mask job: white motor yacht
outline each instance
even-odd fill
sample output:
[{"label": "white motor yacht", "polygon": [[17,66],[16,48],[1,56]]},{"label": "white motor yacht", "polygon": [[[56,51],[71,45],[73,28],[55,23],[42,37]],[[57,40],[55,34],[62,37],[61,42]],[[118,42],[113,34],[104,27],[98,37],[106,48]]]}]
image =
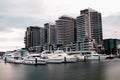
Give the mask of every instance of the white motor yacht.
[{"label": "white motor yacht", "polygon": [[14,52],[10,53],[6,53],[3,55],[3,59],[5,62],[12,63],[22,63],[23,60],[22,59],[20,55],[19,56],[19,52]]},{"label": "white motor yacht", "polygon": [[3,60],[6,62],[14,62],[14,58],[13,54],[11,54],[7,53],[6,55],[6,52],[3,56]]},{"label": "white motor yacht", "polygon": [[62,58],[57,56],[52,55],[54,56],[49,56],[45,59],[47,59],[47,63],[62,63]]},{"label": "white motor yacht", "polygon": [[41,53],[40,54],[41,57],[44,57],[53,56],[53,53],[48,50],[46,50]]},{"label": "white motor yacht", "polygon": [[62,63],[62,61],[61,57],[56,56],[55,54],[47,50],[46,50],[41,53],[40,54],[41,58],[46,59],[47,59],[46,62],[49,63]]},{"label": "white motor yacht", "polygon": [[18,50],[16,51],[10,52],[6,52],[3,57],[3,59],[5,62],[14,63],[18,63],[21,64],[19,63],[28,64],[46,64],[46,63],[45,59],[41,59],[39,54],[30,54],[26,51],[22,50]]},{"label": "white motor yacht", "polygon": [[23,62],[25,64],[39,64],[37,65],[42,64],[46,64],[46,59],[44,59],[40,58],[40,55],[38,54],[30,54],[26,57],[24,57]]},{"label": "white motor yacht", "polygon": [[78,59],[78,61],[89,60],[97,60],[106,59],[106,56],[99,54],[95,51],[71,51],[73,52],[68,52],[69,55],[75,55]]},{"label": "white motor yacht", "polygon": [[57,56],[62,58],[62,62],[76,62],[77,58],[73,55],[66,54],[63,50],[57,50],[53,52],[55,53],[54,54]]}]

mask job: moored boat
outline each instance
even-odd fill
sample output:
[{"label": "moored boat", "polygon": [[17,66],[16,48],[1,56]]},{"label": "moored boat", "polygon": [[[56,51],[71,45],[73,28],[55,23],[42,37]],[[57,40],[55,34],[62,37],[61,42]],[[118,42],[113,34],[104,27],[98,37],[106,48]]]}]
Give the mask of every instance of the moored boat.
[{"label": "moored boat", "polygon": [[66,54],[63,50],[57,50],[53,52],[55,53],[54,54],[59,57],[61,57],[63,63],[66,63],[69,62],[67,63],[76,62],[77,58],[73,55]]},{"label": "moored boat", "polygon": [[40,58],[40,55],[38,54],[30,54],[26,57],[24,57],[23,62],[23,64],[36,64],[37,65],[46,64],[46,59],[44,59]]},{"label": "moored boat", "polygon": [[47,50],[46,50],[41,53],[40,54],[41,58],[46,59],[46,62],[49,63],[58,63],[56,64],[61,63],[62,63],[62,61],[61,57],[55,55],[54,53]]},{"label": "moored boat", "polygon": [[3,55],[3,59],[5,62],[12,63],[22,63],[22,61],[23,61],[21,56],[19,52],[20,51],[17,51],[13,52],[7,52]]},{"label": "moored boat", "polygon": [[89,60],[101,60],[106,59],[107,56],[100,54],[99,54],[95,51],[70,51],[72,52],[67,52],[67,54],[71,55],[75,55],[77,57],[78,61]]}]

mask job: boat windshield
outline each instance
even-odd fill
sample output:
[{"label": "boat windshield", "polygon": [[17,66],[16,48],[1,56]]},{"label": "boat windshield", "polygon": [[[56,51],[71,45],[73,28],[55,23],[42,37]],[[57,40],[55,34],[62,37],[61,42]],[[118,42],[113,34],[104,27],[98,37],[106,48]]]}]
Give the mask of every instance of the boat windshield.
[{"label": "boat windshield", "polygon": [[51,52],[46,52],[43,54],[51,54]]},{"label": "boat windshield", "polygon": [[4,55],[7,57],[11,57],[13,55]]},{"label": "boat windshield", "polygon": [[68,55],[75,55],[80,53],[68,53]]},{"label": "boat windshield", "polygon": [[39,56],[31,56],[34,57],[41,57]]}]

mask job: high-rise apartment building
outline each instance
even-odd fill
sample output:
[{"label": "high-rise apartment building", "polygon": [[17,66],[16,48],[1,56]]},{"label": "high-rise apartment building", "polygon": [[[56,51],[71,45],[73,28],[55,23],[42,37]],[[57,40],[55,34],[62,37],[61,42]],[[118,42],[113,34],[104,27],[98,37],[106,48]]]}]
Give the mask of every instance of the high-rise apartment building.
[{"label": "high-rise apartment building", "polygon": [[70,17],[65,16],[61,16],[57,21],[56,19],[56,25],[57,39],[57,44],[61,44],[64,45],[72,43],[76,42],[75,41],[75,19]]},{"label": "high-rise apartment building", "polygon": [[56,44],[56,25],[51,23],[46,23],[45,25],[44,23],[45,35],[45,43],[48,44]]},{"label": "high-rise apartment building", "polygon": [[98,45],[102,44],[103,40],[102,30],[102,26],[101,13],[97,12],[97,11],[90,8],[87,9],[83,10],[80,11],[80,14],[81,12],[80,16],[77,17],[76,22],[76,30],[77,38],[77,42],[81,42],[85,40],[86,39],[93,40],[93,38]]},{"label": "high-rise apartment building", "polygon": [[32,47],[40,46],[40,45],[44,44],[44,29],[40,27],[36,26],[29,26],[31,27],[27,27],[27,29],[25,33],[25,47],[28,49]]}]

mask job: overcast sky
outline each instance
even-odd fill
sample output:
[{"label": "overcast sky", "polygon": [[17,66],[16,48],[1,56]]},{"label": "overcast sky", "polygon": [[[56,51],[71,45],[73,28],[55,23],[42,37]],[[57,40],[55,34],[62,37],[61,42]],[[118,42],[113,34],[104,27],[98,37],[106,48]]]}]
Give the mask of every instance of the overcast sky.
[{"label": "overcast sky", "polygon": [[54,23],[56,19],[62,15],[66,15],[71,16],[75,18],[80,15],[80,11],[89,7],[94,9],[102,13],[103,37],[104,39],[109,38],[116,38],[120,39],[120,0],[0,0],[0,51],[4,51],[17,49],[23,47],[24,47],[24,38],[26,27],[28,27],[32,25],[43,27],[43,24],[48,22],[52,22]]}]

